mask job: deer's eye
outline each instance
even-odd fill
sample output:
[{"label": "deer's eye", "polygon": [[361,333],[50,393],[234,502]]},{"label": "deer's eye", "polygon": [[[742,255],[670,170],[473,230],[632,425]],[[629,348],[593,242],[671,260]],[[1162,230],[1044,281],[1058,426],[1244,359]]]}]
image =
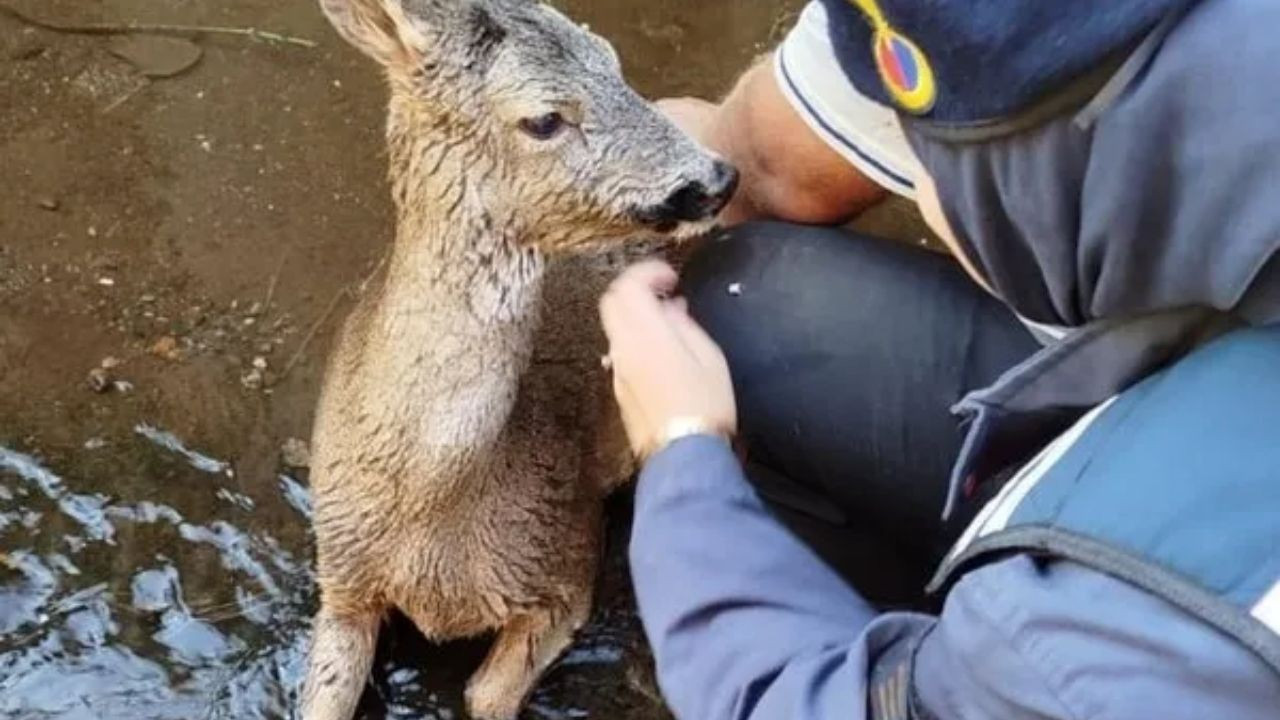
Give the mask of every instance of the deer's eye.
[{"label": "deer's eye", "polygon": [[565,118],[558,112],[553,112],[535,117],[522,119],[519,124],[521,130],[532,138],[545,141],[553,138],[563,130],[566,124]]}]

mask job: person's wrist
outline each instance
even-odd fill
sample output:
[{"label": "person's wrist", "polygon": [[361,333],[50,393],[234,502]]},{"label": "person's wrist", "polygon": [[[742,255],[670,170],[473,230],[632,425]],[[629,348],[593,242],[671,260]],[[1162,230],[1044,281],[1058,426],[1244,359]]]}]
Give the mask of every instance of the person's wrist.
[{"label": "person's wrist", "polygon": [[713,420],[707,417],[690,415],[682,415],[673,417],[665,421],[647,447],[641,454],[641,460],[645,461],[683,439],[701,436],[717,438],[732,445],[735,430],[731,423]]}]

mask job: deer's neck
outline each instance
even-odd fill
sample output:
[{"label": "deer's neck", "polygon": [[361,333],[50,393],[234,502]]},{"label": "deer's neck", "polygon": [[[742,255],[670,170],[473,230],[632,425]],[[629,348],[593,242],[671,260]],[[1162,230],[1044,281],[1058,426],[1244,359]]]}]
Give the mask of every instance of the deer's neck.
[{"label": "deer's neck", "polygon": [[539,316],[544,262],[540,255],[520,242],[520,228],[491,183],[496,172],[465,138],[442,130],[438,137],[428,133],[390,134],[391,176],[399,223],[384,290],[374,310],[381,369],[399,391],[394,410],[398,425],[415,424],[409,437],[425,453],[442,453],[430,462],[482,463],[500,437],[515,402],[520,377],[526,368]]}]

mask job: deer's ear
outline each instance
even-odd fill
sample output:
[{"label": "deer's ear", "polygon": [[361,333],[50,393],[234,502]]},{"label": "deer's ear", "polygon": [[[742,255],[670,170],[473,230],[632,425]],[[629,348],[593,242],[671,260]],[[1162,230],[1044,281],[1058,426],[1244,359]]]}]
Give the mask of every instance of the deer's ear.
[{"label": "deer's ear", "polygon": [[363,52],[384,65],[389,65],[414,62],[426,48],[428,44],[421,32],[421,28],[411,21],[404,11],[401,0],[320,0],[321,7],[332,24],[345,39]]}]

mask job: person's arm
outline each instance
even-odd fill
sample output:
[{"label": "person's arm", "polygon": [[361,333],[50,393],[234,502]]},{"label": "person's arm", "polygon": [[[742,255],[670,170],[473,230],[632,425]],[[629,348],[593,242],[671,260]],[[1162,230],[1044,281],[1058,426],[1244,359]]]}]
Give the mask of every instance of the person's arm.
[{"label": "person's arm", "polygon": [[743,477],[736,459],[723,440],[701,435],[677,441],[648,462],[639,484],[631,553],[632,570],[643,624],[654,650],[661,688],[676,716],[682,720],[861,720],[866,717],[875,660],[895,647],[903,658],[934,622],[926,616],[895,614],[880,616],[768,512]]},{"label": "person's arm", "polygon": [[[770,515],[748,484],[726,440],[715,433],[733,434],[737,421],[731,380],[722,353],[688,315],[680,299],[671,297],[678,277],[669,266],[650,261],[633,267],[616,282],[600,303],[608,341],[615,391],[632,448],[641,456],[662,446],[647,462],[640,481],[631,551],[632,567],[642,620],[655,651],[661,688],[681,720],[760,720],[767,718],[858,720],[865,717],[873,662],[891,649],[906,650],[933,620],[913,615],[880,615]],[[671,441],[670,430],[693,420],[707,432]]]},{"label": "person's arm", "polygon": [[1129,718],[1271,720],[1280,704],[1280,677],[1249,649],[1173,605],[1123,581],[1070,562],[1014,556],[969,572],[949,594],[941,618],[892,612],[878,615],[768,513],[742,475],[738,462],[722,439],[702,436],[680,440],[653,457],[641,473],[630,559],[641,615],[656,656],[661,688],[680,720],[908,720],[970,718],[1013,720],[1119,720]]},{"label": "person's arm", "polygon": [[885,198],[888,192],[860,172],[816,134],[783,95],[771,59],[756,64],[743,76],[729,96],[719,105],[692,98],[660,100],[659,108],[703,144],[721,154],[740,170],[742,181],[738,195],[721,217],[728,224],[764,218],[811,224],[836,224],[850,219]]},{"label": "person's arm", "polygon": [[[1132,652],[1125,667],[1152,667],[1186,655],[1168,652],[1150,639],[1176,636],[1175,627],[1157,620],[1147,638],[1128,644],[1136,626],[1132,620],[1097,627],[1099,617],[1125,618],[1126,602],[1140,619],[1159,615],[1148,605],[1118,596],[1105,614],[1095,610],[1112,593],[1073,577],[1053,584],[1035,561],[980,568],[967,575],[949,596],[942,619],[902,613],[878,613],[770,514],[747,481],[726,439],[736,428],[736,405],[725,357],[673,294],[678,278],[671,267],[652,261],[629,268],[600,301],[616,395],[632,448],[642,457],[649,455],[639,483],[631,548],[632,571],[643,624],[653,647],[663,694],[680,720],[902,720],[927,717],[906,708],[916,702],[939,718],[995,717],[1007,720],[1062,720],[1084,716],[1065,705],[1058,677],[1087,671],[1105,679],[1120,650]],[[1186,645],[1205,648],[1206,627]],[[1196,717],[1256,717],[1229,713],[1202,713]],[[1276,705],[1249,698],[1249,707],[1270,708]],[[1102,718],[1136,717],[1132,714],[1090,714]],[[1117,686],[1108,697],[1125,697]]]}]

